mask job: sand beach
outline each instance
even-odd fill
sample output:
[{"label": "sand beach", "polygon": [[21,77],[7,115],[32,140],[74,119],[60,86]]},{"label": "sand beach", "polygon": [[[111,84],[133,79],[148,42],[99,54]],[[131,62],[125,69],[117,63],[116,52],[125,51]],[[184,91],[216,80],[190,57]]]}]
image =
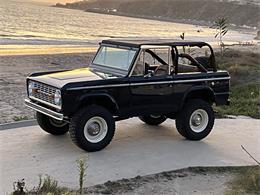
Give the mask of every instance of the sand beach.
[{"label": "sand beach", "polygon": [[0,124],[7,123],[22,119],[31,119],[35,117],[33,111],[25,107],[23,102],[26,97],[26,83],[25,85],[26,78],[30,73],[54,70],[61,70],[78,68],[87,66],[93,57],[94,53],[75,53],[71,54],[48,54],[20,55],[16,55],[0,56],[0,120]]}]

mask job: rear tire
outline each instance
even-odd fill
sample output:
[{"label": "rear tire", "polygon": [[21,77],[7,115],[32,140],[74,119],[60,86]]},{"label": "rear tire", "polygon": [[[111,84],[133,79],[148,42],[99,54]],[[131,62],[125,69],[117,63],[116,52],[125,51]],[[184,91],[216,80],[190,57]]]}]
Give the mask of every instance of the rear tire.
[{"label": "rear tire", "polygon": [[208,102],[198,99],[193,99],[188,101],[185,105],[183,109],[178,115],[176,119],[176,127],[179,133],[184,137],[190,140],[200,140],[208,136],[208,135],[211,131],[214,125],[214,123],[215,117],[214,112],[211,106]]},{"label": "rear tire", "polygon": [[69,124],[63,121],[59,121],[52,118],[48,116],[38,112],[36,112],[36,118],[39,125],[42,129],[48,133],[56,136],[66,134],[69,130]]},{"label": "rear tire", "polygon": [[81,110],[72,117],[69,129],[70,135],[73,142],[78,146],[84,150],[89,152],[93,152],[101,150],[107,146],[111,141],[114,135],[115,131],[115,121],[111,113],[103,107],[95,105],[91,105]]},{"label": "rear tire", "polygon": [[157,126],[158,125],[164,122],[167,118],[166,116],[162,115],[157,115],[159,116],[155,115],[150,115],[146,116],[143,116],[139,117],[140,120],[149,125]]}]

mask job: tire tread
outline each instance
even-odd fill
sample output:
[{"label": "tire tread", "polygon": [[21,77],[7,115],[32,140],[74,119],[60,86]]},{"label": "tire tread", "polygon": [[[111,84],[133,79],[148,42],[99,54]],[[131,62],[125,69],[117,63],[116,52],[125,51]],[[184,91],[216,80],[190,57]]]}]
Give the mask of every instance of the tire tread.
[{"label": "tire tread", "polygon": [[[214,125],[215,118],[213,109],[209,103],[203,100],[199,99],[191,99],[185,104],[183,109],[178,115],[176,118],[176,127],[178,132],[184,137],[190,140],[200,140],[206,137],[211,131]],[[208,124],[206,128],[203,132],[197,133],[196,133],[190,129],[189,124],[190,114],[195,110],[199,108],[202,108],[206,110],[208,114],[209,118],[209,120]]]},{"label": "tire tread", "polygon": [[[100,106],[96,105],[91,105],[82,109],[78,112],[72,117],[69,129],[69,132],[72,142],[79,147],[89,152],[93,152],[98,151],[102,149],[108,145],[111,142],[115,132],[115,122],[110,112],[104,108]],[[101,113],[105,115],[109,118],[111,123],[111,128],[107,131],[109,131],[107,136],[99,143],[95,144],[89,143],[82,144],[82,138],[77,135],[77,132],[83,128],[85,128],[78,125],[82,122],[81,120],[82,118],[91,117],[91,113],[92,115],[94,113]]]},{"label": "tire tread", "polygon": [[69,124],[64,125],[66,126],[60,127],[56,127],[51,124],[49,120],[49,117],[41,113],[37,112],[36,113],[36,117],[38,124],[41,128],[42,129],[46,132],[48,133],[56,136],[65,134],[66,133],[69,131]]}]

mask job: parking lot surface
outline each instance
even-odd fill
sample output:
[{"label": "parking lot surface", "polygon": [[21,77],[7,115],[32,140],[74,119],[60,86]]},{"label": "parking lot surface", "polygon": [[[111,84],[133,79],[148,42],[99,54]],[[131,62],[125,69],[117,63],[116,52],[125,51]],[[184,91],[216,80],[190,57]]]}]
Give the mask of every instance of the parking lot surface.
[{"label": "parking lot surface", "polygon": [[102,151],[93,153],[87,153],[74,145],[71,141],[68,134],[64,136],[56,137],[48,134],[43,131],[37,126],[19,128],[0,131],[0,168],[1,172],[0,181],[0,194],[5,194],[12,191],[13,187],[13,183],[19,179],[25,178],[27,188],[31,189],[38,184],[38,174],[47,174],[59,181],[59,185],[75,188],[78,186],[78,173],[76,160],[80,158],[88,158],[87,162],[88,166],[85,186],[99,184],[111,180],[134,177],[138,175],[145,175],[193,166],[230,166],[251,165],[256,163],[240,148],[242,144],[256,159],[260,160],[260,120],[250,119],[220,119],[216,120],[214,128],[210,135],[204,140],[195,142],[186,140],[178,134],[173,120],[168,120],[160,126],[150,126],[146,125],[134,117],[133,119],[122,121],[117,123],[117,130],[114,138],[110,145]]}]

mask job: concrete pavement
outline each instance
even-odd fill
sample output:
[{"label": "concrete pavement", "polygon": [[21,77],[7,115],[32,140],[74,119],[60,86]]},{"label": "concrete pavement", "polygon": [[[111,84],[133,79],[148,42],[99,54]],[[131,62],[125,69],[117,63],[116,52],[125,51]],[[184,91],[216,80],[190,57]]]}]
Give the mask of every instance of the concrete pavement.
[{"label": "concrete pavement", "polygon": [[208,137],[202,141],[196,142],[188,141],[181,137],[176,130],[174,121],[169,120],[157,127],[152,127],[144,124],[137,119],[133,118],[125,121],[118,122],[116,134],[110,145],[102,151],[88,154],[77,147],[70,140],[69,135],[58,137],[52,136],[40,130],[38,126],[20,128],[0,131],[0,168],[1,172],[0,181],[0,195],[12,191],[12,183],[18,179],[25,178],[27,185],[29,189],[38,184],[38,174],[47,174],[58,180],[60,184],[68,187],[77,188],[78,184],[78,174],[75,160],[79,158],[84,158],[88,155],[88,164],[86,186],[98,184],[111,180],[134,177],[138,175],[144,175],[193,166],[227,166],[248,165],[255,164],[241,148],[242,144],[256,159],[260,160],[260,120],[250,119],[217,119],[214,128]]}]

